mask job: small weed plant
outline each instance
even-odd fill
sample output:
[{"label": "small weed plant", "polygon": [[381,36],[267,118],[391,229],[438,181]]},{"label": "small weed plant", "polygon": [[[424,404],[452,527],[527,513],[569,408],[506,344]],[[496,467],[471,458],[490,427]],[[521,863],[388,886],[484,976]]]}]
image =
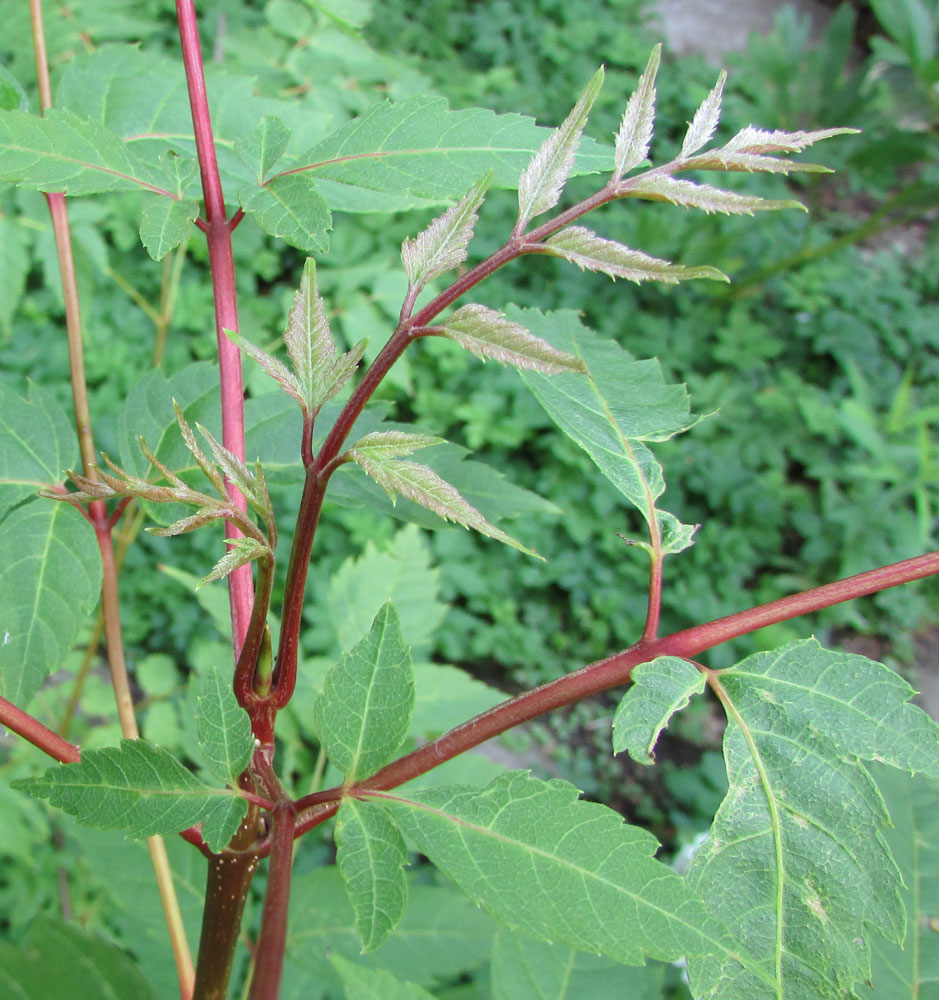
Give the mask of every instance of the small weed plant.
[{"label": "small weed plant", "polygon": [[[651,447],[695,426],[685,386],[667,383],[660,366],[587,329],[577,313],[486,302],[486,278],[536,255],[631,282],[727,281],[714,266],[666,261],[596,233],[584,218],[609,203],[656,201],[695,211],[743,216],[800,205],[702,181],[708,173],[825,171],[792,155],[853,129],[774,131],[751,126],[718,141],[724,74],[695,113],[674,158],[651,158],[660,49],[654,48],[608,147],[582,134],[605,75],[598,69],[559,128],[547,129],[520,115],[450,109],[439,99],[412,95],[362,108],[338,129],[301,99],[255,97],[240,79],[205,73],[193,0],[176,1],[180,59],[127,45],[96,46],[63,63],[53,100],[40,0],[30,0],[39,114],[11,70],[0,72],[0,182],[45,196],[62,284],[74,421],[48,389],[1,387],[0,721],[30,746],[2,800],[36,831],[36,797],[53,805],[63,917],[37,916],[0,947],[0,980],[8,997],[169,997],[166,924],[181,998],[503,998],[688,995],[734,1000],[925,996],[935,963],[939,731],[892,669],[806,638],[717,669],[698,659],[709,650],[756,630],[938,573],[939,553],[926,553],[665,635],[660,628],[664,566],[675,576],[697,530],[660,506],[666,482]],[[410,521],[452,521],[538,565],[541,555],[499,523],[540,502],[422,426],[398,420],[381,391],[412,354],[449,340],[482,360],[513,366],[564,439],[581,448],[622,499],[607,528],[623,534],[622,560],[648,564],[645,625],[630,646],[507,699],[456,669],[421,659],[441,613],[419,534],[409,527],[323,580],[315,541],[325,503],[363,504]],[[656,859],[656,839],[565,781],[505,770],[468,752],[529,720],[624,687],[612,724],[612,750],[651,766],[657,739],[675,714],[710,694],[724,711],[727,790],[706,836],[682,866]],[[80,306],[81,258],[72,252],[70,199],[103,194],[139,227],[140,240],[175,290],[189,255],[208,255],[218,359],[144,376],[116,414],[91,413]],[[210,644],[185,667],[183,694],[158,653],[126,666],[117,583],[126,542],[144,520],[153,536],[208,535],[217,561],[192,578],[207,628],[230,628],[230,645]],[[333,212],[388,213],[437,207],[437,216],[402,242],[395,325],[352,343],[339,338],[322,278]],[[91,681],[81,670],[64,720],[52,725],[45,699],[97,602],[123,740],[68,739]],[[239,328],[237,240],[274,237],[307,256],[285,322],[250,336]],[[473,253],[474,227],[490,188],[518,189],[501,245]],[[269,18],[320,17],[353,46],[342,4],[271,3]],[[153,313],[160,361],[173,306],[168,292]],[[325,628],[336,634],[338,656],[314,655]],[[92,428],[103,418],[114,452],[99,453]],[[54,332],[36,330],[43,353],[61,350]],[[67,844],[83,857],[71,877],[64,869]],[[144,900],[155,884],[162,905],[155,921]],[[455,408],[443,374],[435,392]]]}]

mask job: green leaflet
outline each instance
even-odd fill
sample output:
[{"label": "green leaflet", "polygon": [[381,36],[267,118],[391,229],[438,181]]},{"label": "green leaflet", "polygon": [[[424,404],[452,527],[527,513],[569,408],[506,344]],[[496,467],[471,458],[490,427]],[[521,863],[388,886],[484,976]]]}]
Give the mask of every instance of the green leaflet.
[{"label": "green leaflet", "polygon": [[[939,727],[908,701],[913,691],[895,672],[860,656],[824,650],[812,639],[753,656],[718,674],[715,688],[729,715],[724,745],[730,789],[712,825],[710,836],[695,857],[687,878],[736,940],[739,952],[774,982],[776,998],[846,998],[871,974],[867,934],[874,929],[892,941],[902,940],[905,928],[900,875],[883,838],[890,821],[881,794],[858,758],[883,761],[901,769],[939,776]],[[733,959],[713,955],[689,960],[692,988],[697,994],[736,1000],[767,997],[766,986]]]},{"label": "green leaflet", "polygon": [[414,701],[413,673],[410,654],[404,643],[397,616],[392,605],[386,602],[375,618],[370,630],[349,653],[345,653],[327,676],[322,697],[316,702],[314,720],[324,749],[330,761],[343,772],[347,783],[363,780],[391,761],[406,736]]},{"label": "green leaflet", "polygon": [[254,742],[249,715],[237,702],[230,679],[223,676],[219,670],[214,668],[206,673],[197,706],[196,724],[200,745],[206,765],[215,778],[236,787],[238,778],[247,766],[254,749]]},{"label": "green leaflet", "polygon": [[7,942],[0,942],[0,991],[10,1000],[75,1000],[79,998],[106,998],[110,1000],[155,1000],[156,995],[138,970],[134,961],[125,951],[103,938],[57,918],[42,915],[35,918],[30,927],[28,946],[19,947]]},{"label": "green leaflet", "polygon": [[345,991],[346,1000],[433,1000],[433,995],[414,983],[400,980],[385,969],[368,969],[349,961],[340,955],[331,957],[332,964],[341,977]]},{"label": "green leaflet", "polygon": [[666,385],[657,360],[636,361],[613,341],[604,340],[581,324],[576,314],[568,310],[544,315],[536,310],[511,308],[508,313],[536,335],[587,363],[588,377],[564,373],[548,377],[531,371],[521,375],[555,423],[587,452],[607,479],[640,511],[648,524],[657,523],[656,501],[666,489],[661,467],[643,442],[665,440],[695,424],[688,395],[683,385]]},{"label": "green leaflet", "polygon": [[661,731],[668,725],[671,715],[687,706],[691,697],[704,691],[705,675],[692,664],[680,658],[665,656],[640,665],[633,670],[631,677],[632,684],[618,706],[613,721],[613,750],[615,754],[627,749],[631,758],[642,764],[649,765],[655,761],[653,751]]},{"label": "green leaflet", "polygon": [[288,243],[306,252],[326,252],[329,246],[328,233],[333,226],[328,203],[318,191],[315,178],[306,173],[279,175],[264,185],[242,188],[238,193],[239,203],[265,233],[283,239]]},{"label": "green leaflet", "polygon": [[177,200],[153,195],[145,201],[140,224],[140,233],[141,241],[153,259],[159,261],[169,252],[188,240],[193,222],[199,214],[199,203],[193,199],[183,199]]},{"label": "green leaflet", "polygon": [[81,762],[48,768],[41,777],[15,780],[13,786],[49,802],[76,817],[80,823],[104,829],[120,829],[129,837],[142,838],[157,834],[176,833],[205,820],[204,838],[212,851],[220,851],[230,840],[247,810],[247,803],[233,792],[204,785],[168,751],[140,740],[123,739],[119,746],[83,752]]},{"label": "green leaflet", "polygon": [[399,922],[407,904],[408,888],[404,867],[409,863],[406,848],[400,833],[385,811],[374,803],[347,798],[342,801],[336,823],[337,864],[344,880],[356,917],[356,925],[361,938],[363,952],[369,952],[378,947]]},{"label": "green leaflet", "polygon": [[623,823],[621,816],[605,806],[580,800],[577,788],[561,780],[540,781],[521,771],[502,774],[483,790],[462,786],[438,787],[405,794],[374,793],[404,832],[463,891],[508,926],[540,940],[565,943],[577,949],[598,952],[626,964],[642,964],[647,955],[664,960],[715,949],[720,934],[698,900],[685,889],[679,876],[652,857],[658,844],[650,833]]}]

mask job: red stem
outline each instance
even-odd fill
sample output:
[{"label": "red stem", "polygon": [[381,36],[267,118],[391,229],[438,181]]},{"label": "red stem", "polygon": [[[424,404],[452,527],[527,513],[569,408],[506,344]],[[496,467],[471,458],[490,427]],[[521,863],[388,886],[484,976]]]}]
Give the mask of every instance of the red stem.
[{"label": "red stem", "polygon": [[66,740],[24,711],[0,696],[0,724],[19,735],[51,757],[63,764],[80,762],[80,749]]},{"label": "red stem", "polygon": [[[242,369],[239,349],[223,334],[225,329],[238,331],[237,300],[230,225],[226,213],[208,104],[196,15],[193,0],[177,0],[176,7],[204,197],[205,217],[203,229],[206,234],[214,296],[216,328],[220,369],[223,445],[244,461],[244,415]],[[235,660],[239,656],[246,637],[253,603],[253,587],[250,565],[235,569],[228,577]],[[234,485],[230,485],[234,502],[243,511],[247,510],[244,498]],[[226,537],[240,538],[242,534],[231,522],[226,522]]]},{"label": "red stem", "polygon": [[[933,552],[793,595],[672,634],[663,638],[638,642],[634,646],[511,699],[453,729],[432,742],[388,765],[353,788],[389,790],[516,726],[538,716],[627,682],[635,666],[663,655],[689,658],[720,644],[778,622],[821,610],[836,604],[939,573],[939,552]],[[296,827],[297,837],[335,813],[343,789],[337,787],[306,796],[296,802],[296,810],[313,810],[309,815],[300,817]]]}]

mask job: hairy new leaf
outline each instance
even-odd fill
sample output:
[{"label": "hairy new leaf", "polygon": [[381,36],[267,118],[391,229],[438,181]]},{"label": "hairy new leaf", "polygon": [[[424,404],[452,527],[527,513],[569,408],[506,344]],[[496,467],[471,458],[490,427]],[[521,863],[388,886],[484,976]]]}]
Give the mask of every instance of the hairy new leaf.
[{"label": "hairy new leaf", "polygon": [[363,952],[371,951],[378,947],[399,922],[407,904],[408,886],[404,868],[408,862],[407,851],[400,833],[385,811],[371,802],[345,798],[339,809],[335,831],[337,850],[337,864],[344,880],[356,918],[356,925],[362,941]]},{"label": "hairy new leaf", "polygon": [[649,832],[624,824],[621,816],[605,806],[580,800],[577,788],[557,779],[545,783],[519,771],[500,775],[484,790],[460,786],[427,789],[410,793],[380,793],[380,801],[401,828],[435,864],[469,896],[509,926],[542,941],[562,941],[577,949],[599,952],[626,964],[641,964],[647,955],[667,960],[712,949],[712,926],[701,904],[666,865],[652,859],[658,844]]},{"label": "hairy new leaf", "polygon": [[705,675],[687,660],[665,656],[640,665],[633,670],[631,677],[632,684],[618,706],[613,722],[613,749],[615,754],[627,749],[630,756],[639,763],[649,765],[654,762],[654,748],[659,736],[674,713],[686,707],[693,695],[703,692],[705,685]]},{"label": "hairy new leaf", "polygon": [[249,715],[238,703],[233,691],[230,678],[225,678],[217,668],[212,668],[206,674],[197,703],[196,723],[199,742],[205,763],[213,775],[231,786],[235,786],[239,776],[246,767],[254,749],[254,742]]},{"label": "hairy new leaf", "polygon": [[648,155],[654,127],[656,91],[655,80],[660,61],[662,45],[658,44],[654,47],[635,91],[630,97],[616,137],[615,152],[615,165],[612,180],[617,181],[625,174],[643,162]]},{"label": "hairy new leaf", "polygon": [[723,90],[727,75],[725,71],[721,71],[715,86],[698,108],[689,126],[680,151],[680,158],[686,158],[706,144],[712,137],[720,119]]},{"label": "hairy new leaf", "polygon": [[687,878],[737,940],[739,952],[753,964],[745,970],[736,959],[718,954],[691,959],[689,969],[694,993],[731,1000],[765,997],[767,976],[778,998],[835,1000],[854,996],[853,987],[870,978],[869,932],[875,930],[891,941],[902,940],[905,928],[900,875],[883,838],[890,821],[882,796],[859,758],[939,777],[939,727],[908,700],[913,691],[894,671],[858,655],[825,650],[812,639],[749,657],[711,680],[729,715],[724,744],[730,787],[706,841],[695,857]]},{"label": "hairy new leaf", "polygon": [[792,200],[773,200],[719,189],[712,186],[664,175],[639,176],[635,181],[624,182],[624,186],[628,184],[628,194],[648,200],[666,202],[685,207],[697,208],[707,213],[738,214],[752,215],[756,211],[796,208],[806,210],[799,202]]},{"label": "hairy new leaf", "polygon": [[[141,740],[123,739],[119,747],[85,750],[81,762],[49,768],[41,777],[16,780],[12,785],[61,808],[87,826],[122,830],[127,837],[142,838],[157,834],[176,833],[201,821],[211,825],[213,834],[204,837],[211,850],[219,851],[228,843],[247,811],[247,803],[230,790],[212,788],[201,782],[170,752]],[[218,813],[224,817],[225,823],[219,824]]]},{"label": "hairy new leaf", "polygon": [[368,777],[390,761],[406,736],[414,701],[413,671],[410,654],[404,642],[393,606],[387,602],[375,618],[370,630],[349,653],[345,653],[327,676],[322,697],[316,703],[314,721],[323,747],[330,761],[344,773],[346,783],[350,784]]}]

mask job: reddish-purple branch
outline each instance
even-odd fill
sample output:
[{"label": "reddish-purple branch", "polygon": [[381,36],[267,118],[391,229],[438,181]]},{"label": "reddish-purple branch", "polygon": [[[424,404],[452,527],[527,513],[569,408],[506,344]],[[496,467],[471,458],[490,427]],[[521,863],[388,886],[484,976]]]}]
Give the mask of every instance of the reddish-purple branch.
[{"label": "reddish-purple branch", "polygon": [[5,699],[0,696],[0,723],[10,730],[16,733],[62,764],[80,762],[80,749],[67,741],[33,717]]}]

